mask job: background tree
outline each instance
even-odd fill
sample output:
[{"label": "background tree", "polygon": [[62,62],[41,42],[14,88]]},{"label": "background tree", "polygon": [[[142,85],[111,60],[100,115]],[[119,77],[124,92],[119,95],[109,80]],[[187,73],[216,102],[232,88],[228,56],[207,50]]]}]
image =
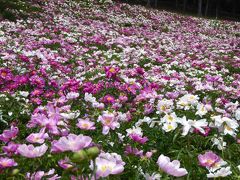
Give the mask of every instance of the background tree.
[{"label": "background tree", "polygon": [[198,16],[202,16],[202,0],[198,0]]},{"label": "background tree", "polygon": [[33,1],[27,0],[0,0],[0,15],[3,18],[11,20],[15,20],[17,17],[21,17],[22,18],[27,17],[28,13],[38,11],[40,10],[40,8],[36,6],[35,7],[36,3],[41,3],[44,1],[31,0]]}]

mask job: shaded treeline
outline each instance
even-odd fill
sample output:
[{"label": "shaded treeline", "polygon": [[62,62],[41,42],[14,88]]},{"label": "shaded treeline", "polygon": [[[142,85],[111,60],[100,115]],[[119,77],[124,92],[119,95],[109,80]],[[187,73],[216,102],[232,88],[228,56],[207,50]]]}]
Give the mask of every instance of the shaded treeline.
[{"label": "shaded treeline", "polygon": [[15,20],[18,17],[24,18],[27,17],[28,14],[32,12],[36,12],[40,11],[40,10],[39,6],[34,6],[40,4],[44,1],[36,0],[0,0],[0,20],[3,19]]},{"label": "shaded treeline", "polygon": [[125,2],[129,3],[140,4],[150,7],[172,10],[189,14],[195,14],[199,16],[213,17],[237,20],[239,21],[240,19],[240,0],[121,0],[121,2]]}]

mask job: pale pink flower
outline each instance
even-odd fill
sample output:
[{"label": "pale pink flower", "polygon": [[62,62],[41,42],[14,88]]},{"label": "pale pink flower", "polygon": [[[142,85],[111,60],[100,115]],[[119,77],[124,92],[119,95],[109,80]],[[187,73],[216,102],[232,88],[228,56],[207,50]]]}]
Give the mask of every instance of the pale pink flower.
[{"label": "pale pink flower", "polygon": [[123,172],[124,168],[125,162],[123,162],[121,156],[115,153],[102,153],[95,159],[97,169],[96,172],[97,178],[102,177],[106,177],[112,174],[119,174]]},{"label": "pale pink flower", "polygon": [[33,143],[37,143],[41,144],[44,143],[45,139],[49,138],[49,137],[48,133],[45,133],[45,128],[44,128],[38,133],[33,133],[29,135],[26,139],[28,142]]},{"label": "pale pink flower", "polygon": [[61,177],[57,175],[59,174],[53,174],[55,173],[55,169],[53,169],[49,170],[49,171],[45,173],[44,171],[38,171],[31,174],[28,172],[26,175],[26,179],[29,180],[41,180],[44,178],[42,177],[47,177],[48,180],[56,180],[61,178]]},{"label": "pale pink flower", "polygon": [[111,113],[106,111],[102,113],[104,114],[100,116],[99,115],[98,121],[102,121],[101,122],[103,126],[103,128],[102,132],[104,135],[108,134],[110,129],[114,130],[115,128],[119,128],[120,126],[119,122],[116,120],[118,120],[113,113]]},{"label": "pale pink flower", "polygon": [[168,174],[173,176],[178,177],[184,176],[188,173],[185,168],[180,168],[180,162],[178,160],[174,160],[171,162],[169,157],[162,155],[160,155],[158,159],[157,163],[160,168],[161,169]]},{"label": "pale pink flower", "polygon": [[216,163],[220,161],[220,157],[211,151],[210,151],[206,152],[206,153],[202,155],[203,154],[198,155],[198,159],[201,166],[207,167],[209,168],[215,165],[215,163]]},{"label": "pale pink flower", "polygon": [[32,146],[34,145],[29,145],[23,144],[21,146],[20,144],[17,150],[18,153],[25,157],[30,158],[34,158],[43,156],[46,152],[48,148],[48,146],[44,144],[40,146],[36,147]]},{"label": "pale pink flower", "polygon": [[83,130],[95,130],[96,129],[95,125],[96,124],[88,119],[78,119],[77,127],[78,127]]},{"label": "pale pink flower", "polygon": [[70,134],[66,137],[62,137],[58,140],[54,140],[52,143],[51,153],[52,152],[56,152],[54,153],[69,151],[75,152],[87,147],[92,143],[92,139],[88,136],[85,136],[81,134],[80,135]]}]

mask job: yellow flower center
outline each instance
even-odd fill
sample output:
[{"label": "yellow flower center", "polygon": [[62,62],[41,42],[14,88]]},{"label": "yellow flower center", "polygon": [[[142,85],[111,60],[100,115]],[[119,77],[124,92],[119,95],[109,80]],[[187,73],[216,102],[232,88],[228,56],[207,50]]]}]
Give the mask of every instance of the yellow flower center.
[{"label": "yellow flower center", "polygon": [[114,73],[116,72],[114,68],[112,68],[114,67],[110,68],[109,72]]},{"label": "yellow flower center", "polygon": [[164,105],[162,105],[161,108],[162,111],[166,111],[166,106]]},{"label": "yellow flower center", "polygon": [[173,121],[173,117],[172,116],[168,116],[168,121],[172,122]]},{"label": "yellow flower center", "polygon": [[111,97],[107,97],[107,100],[110,101],[114,98]]},{"label": "yellow flower center", "polygon": [[89,126],[89,124],[85,123],[81,126],[84,128],[88,128]]},{"label": "yellow flower center", "polygon": [[229,131],[231,131],[233,129],[227,125],[226,125],[223,127]]},{"label": "yellow flower center", "polygon": [[172,125],[168,125],[167,129],[169,130],[173,129],[173,126]]}]

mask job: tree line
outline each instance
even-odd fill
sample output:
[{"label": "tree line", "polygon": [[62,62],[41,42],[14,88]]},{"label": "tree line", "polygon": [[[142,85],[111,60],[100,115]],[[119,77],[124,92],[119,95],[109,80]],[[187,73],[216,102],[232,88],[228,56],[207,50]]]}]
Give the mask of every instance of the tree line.
[{"label": "tree line", "polygon": [[145,5],[149,7],[160,8],[168,8],[174,10],[180,11],[186,13],[193,13],[199,16],[210,16],[218,18],[220,17],[223,18],[227,18],[236,20],[240,21],[240,0],[124,0],[121,2],[135,3]]}]

